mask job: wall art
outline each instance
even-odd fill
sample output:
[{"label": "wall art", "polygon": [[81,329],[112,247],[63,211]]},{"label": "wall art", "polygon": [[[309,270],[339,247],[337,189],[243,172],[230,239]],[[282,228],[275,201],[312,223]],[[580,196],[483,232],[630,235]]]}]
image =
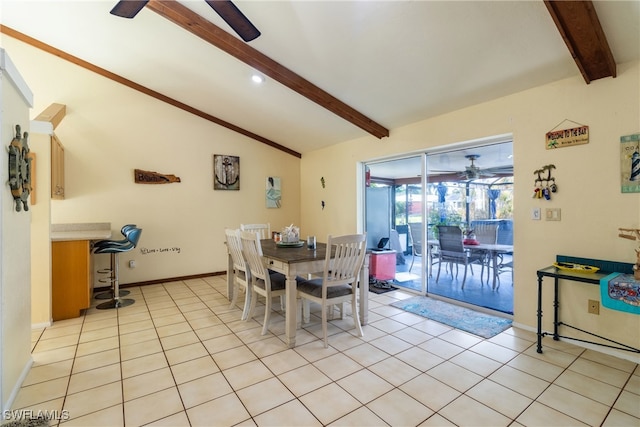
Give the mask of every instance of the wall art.
[{"label": "wall art", "polygon": [[214,190],[240,190],[240,158],[237,156],[223,155],[215,154],[214,157],[213,169],[214,173]]},{"label": "wall art", "polygon": [[640,133],[620,137],[621,149],[620,155],[621,189],[621,193],[636,193],[640,192]]},{"label": "wall art", "polygon": [[266,208],[281,208],[281,179],[278,177],[268,177],[266,181]]}]

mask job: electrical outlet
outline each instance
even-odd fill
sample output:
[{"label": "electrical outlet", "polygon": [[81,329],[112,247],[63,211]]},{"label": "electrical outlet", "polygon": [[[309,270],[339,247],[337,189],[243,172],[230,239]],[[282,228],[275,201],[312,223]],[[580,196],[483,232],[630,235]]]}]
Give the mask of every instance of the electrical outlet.
[{"label": "electrical outlet", "polygon": [[541,210],[538,206],[537,208],[532,208],[531,215],[531,219],[534,220],[540,220],[541,218]]},{"label": "electrical outlet", "polygon": [[129,263],[129,268],[134,268],[136,267],[136,263],[135,260],[130,260]]},{"label": "electrical outlet", "polygon": [[561,209],[559,208],[547,208],[545,212],[546,220],[549,221],[560,221],[561,219]]},{"label": "electrical outlet", "polygon": [[588,313],[593,314],[599,315],[600,306],[600,302],[596,300],[588,300]]}]

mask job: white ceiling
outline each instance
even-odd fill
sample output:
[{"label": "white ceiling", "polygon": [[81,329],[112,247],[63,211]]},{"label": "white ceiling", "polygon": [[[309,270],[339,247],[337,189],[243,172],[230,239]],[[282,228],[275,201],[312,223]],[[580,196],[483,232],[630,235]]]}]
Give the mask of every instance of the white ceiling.
[{"label": "white ceiling", "polygon": [[[457,109],[579,74],[577,67],[542,1],[234,1],[263,34],[249,45],[295,72],[393,132],[394,128]],[[205,42],[148,9],[143,9],[133,20],[124,19],[108,14],[117,0],[42,0],[1,0],[0,15],[2,24],[149,88],[301,153],[369,134],[271,79],[259,87],[252,83],[250,67]],[[617,63],[640,59],[640,1],[596,1],[595,7]],[[182,3],[230,33],[235,34],[203,0],[189,0]]]}]

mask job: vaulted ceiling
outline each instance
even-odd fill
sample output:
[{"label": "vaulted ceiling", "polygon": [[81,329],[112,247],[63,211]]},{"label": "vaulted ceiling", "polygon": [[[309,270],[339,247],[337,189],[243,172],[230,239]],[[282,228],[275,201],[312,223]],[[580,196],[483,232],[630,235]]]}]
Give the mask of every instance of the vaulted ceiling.
[{"label": "vaulted ceiling", "polygon": [[[109,14],[117,0],[55,0],[41,1],[3,0],[0,6],[2,37],[15,37],[232,130],[295,155],[365,135],[375,141],[400,126],[567,77],[582,75],[586,84],[601,78],[614,78],[617,64],[640,59],[640,1],[571,2],[505,1],[234,1],[262,34],[247,44],[202,0],[176,1],[151,0],[134,19],[123,19]],[[255,71],[267,78],[261,85],[252,84],[251,77]]]}]

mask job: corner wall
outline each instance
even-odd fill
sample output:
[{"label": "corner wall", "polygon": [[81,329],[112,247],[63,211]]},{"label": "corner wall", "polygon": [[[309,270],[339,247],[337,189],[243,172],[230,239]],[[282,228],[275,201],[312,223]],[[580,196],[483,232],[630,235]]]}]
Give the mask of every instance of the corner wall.
[{"label": "corner wall", "polygon": [[[618,237],[618,227],[640,228],[640,193],[622,194],[620,188],[620,136],[640,132],[640,63],[618,64],[618,77],[598,80],[586,85],[580,75],[560,81],[393,130],[389,138],[378,140],[372,137],[361,138],[306,154],[302,160],[302,227],[319,236],[354,232],[360,229],[358,206],[360,184],[357,166],[359,162],[405,153],[417,152],[503,134],[512,134],[516,190],[514,196],[514,245],[516,262],[514,276],[514,321],[533,330],[536,326],[537,270],[553,263],[557,254],[634,263],[636,258],[634,250],[638,245]],[[640,317],[603,308],[599,316],[587,314],[587,299],[600,299],[598,286],[561,282],[561,315],[563,321],[634,347],[640,347]],[[589,144],[552,150],[545,150],[545,134],[566,119],[590,126]],[[548,164],[554,164],[558,193],[549,201],[532,198],[534,171]],[[557,222],[531,220],[531,210],[535,207],[546,208],[560,208],[562,220]],[[544,283],[544,330],[552,330],[552,283]],[[321,188],[319,181],[322,176],[326,182],[326,189]],[[320,209],[320,200],[326,200],[326,209]]]}]

